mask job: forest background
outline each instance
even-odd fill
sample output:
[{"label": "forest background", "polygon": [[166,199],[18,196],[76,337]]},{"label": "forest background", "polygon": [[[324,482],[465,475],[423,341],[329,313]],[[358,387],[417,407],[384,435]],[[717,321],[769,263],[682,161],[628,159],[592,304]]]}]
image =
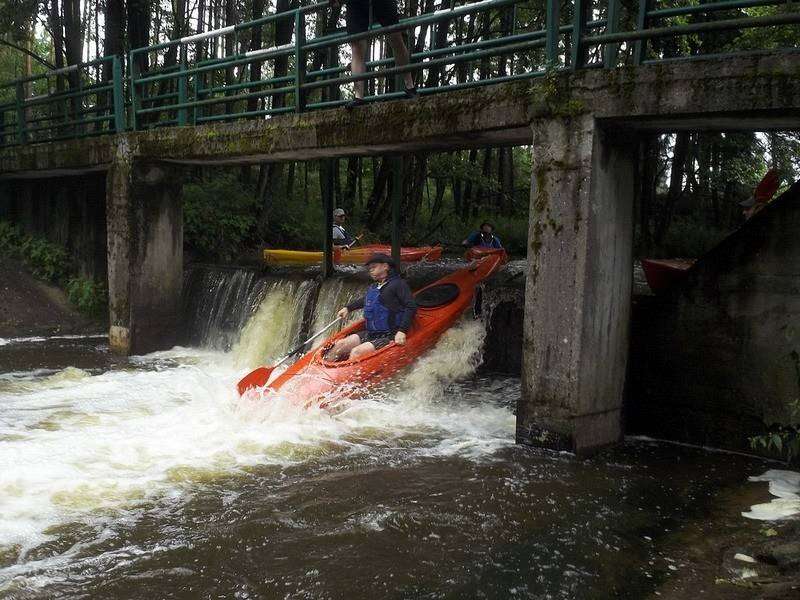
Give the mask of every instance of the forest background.
[{"label": "forest background", "polygon": [[[638,256],[700,256],[743,220],[738,203],[748,197],[768,168],[777,168],[784,188],[798,178],[800,170],[800,135],[796,132],[684,132],[644,137],[638,143],[636,222],[636,252]],[[189,35],[295,8],[299,0],[5,0],[0,6],[0,82]],[[319,163],[311,161],[264,164],[237,168],[201,167],[186,170],[183,192],[186,248],[192,258],[210,261],[238,261],[263,246],[308,249],[322,247],[323,223]],[[510,252],[521,257],[526,253],[530,186],[531,147],[503,147],[435,153],[418,153],[403,157],[401,226],[404,245],[440,242],[455,246],[483,221],[491,221]],[[348,211],[348,228],[368,241],[388,240],[391,217],[390,200],[395,183],[385,156],[337,158],[334,173],[335,205]],[[656,41],[650,51],[657,56],[670,57],[798,44],[797,33],[778,27],[769,32],[758,30],[699,35]],[[426,70],[417,75],[418,85],[426,87],[476,80],[526,69],[544,58],[534,51],[522,56],[506,55],[458,66]],[[469,43],[509,28],[509,12],[501,10],[413,31],[409,43],[419,52],[434,38]],[[223,55],[291,40],[292,30],[279,22],[244,40],[223,39],[204,50],[210,54]],[[526,2],[516,14],[530,23],[544,23],[545,2]],[[414,15],[440,8],[433,0],[406,0],[399,3],[401,14]],[[341,9],[331,9],[316,25],[318,35],[343,25]],[[731,14],[772,10],[765,7],[715,13],[712,17],[680,17],[685,21],[731,18]],[[152,64],[139,65],[144,70],[173,64],[177,56],[168,52]],[[288,64],[274,61],[272,77],[287,73]],[[373,48],[375,58],[390,55],[380,39]],[[340,48],[341,64],[349,62],[348,47]],[[658,3],[667,6],[688,3],[672,0]],[[238,77],[234,70],[222,75],[228,80]],[[631,50],[622,45],[621,63]],[[633,3],[624,14],[636,15]],[[564,14],[569,17],[569,3],[564,2]],[[340,93],[346,98],[350,90],[343,87]]]}]

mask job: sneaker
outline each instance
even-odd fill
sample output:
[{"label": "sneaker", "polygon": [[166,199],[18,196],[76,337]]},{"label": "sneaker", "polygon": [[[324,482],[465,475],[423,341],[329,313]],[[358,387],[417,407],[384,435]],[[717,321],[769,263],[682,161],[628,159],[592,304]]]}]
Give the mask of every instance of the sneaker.
[{"label": "sneaker", "polygon": [[411,87],[413,88],[405,88],[404,93],[404,98],[402,99],[415,99],[419,97],[418,91],[416,87]]},{"label": "sneaker", "polygon": [[355,97],[344,105],[345,109],[350,110],[357,107],[362,106],[367,103],[363,98]]}]

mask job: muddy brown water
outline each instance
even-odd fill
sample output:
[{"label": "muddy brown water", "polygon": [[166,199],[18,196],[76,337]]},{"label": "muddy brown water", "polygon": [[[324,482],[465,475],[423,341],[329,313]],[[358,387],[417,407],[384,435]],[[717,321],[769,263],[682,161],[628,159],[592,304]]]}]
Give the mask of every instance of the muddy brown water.
[{"label": "muddy brown water", "polygon": [[59,598],[642,598],[671,577],[681,557],[673,545],[661,545],[688,521],[703,518],[721,490],[732,489],[766,468],[763,461],[638,440],[584,461],[513,445],[514,407],[521,390],[518,378],[476,373],[469,349],[481,335],[480,327],[462,325],[400,383],[355,403],[339,415],[300,410],[283,398],[236,399],[232,387],[243,370],[230,361],[231,354],[186,348],[123,360],[110,356],[101,338],[6,343],[0,347],[0,598]]}]

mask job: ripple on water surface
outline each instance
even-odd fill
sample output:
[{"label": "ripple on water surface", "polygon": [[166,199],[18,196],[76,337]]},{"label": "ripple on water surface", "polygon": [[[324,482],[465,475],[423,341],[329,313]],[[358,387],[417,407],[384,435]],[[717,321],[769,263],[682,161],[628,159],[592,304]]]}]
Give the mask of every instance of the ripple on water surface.
[{"label": "ripple on water surface", "polygon": [[24,598],[82,595],[122,598],[160,597],[466,597],[480,590],[488,597],[575,598],[592,589],[597,597],[650,586],[649,538],[672,523],[688,502],[729,477],[720,460],[699,453],[683,463],[699,465],[677,477],[673,462],[660,459],[656,447],[641,443],[608,458],[579,463],[557,455],[539,455],[512,445],[518,379],[475,375],[484,329],[469,319],[448,333],[436,349],[396,383],[335,413],[300,409],[287,398],[239,399],[233,389],[242,372],[229,354],[181,348],[137,358],[112,370],[19,371],[0,376],[0,596]]}]

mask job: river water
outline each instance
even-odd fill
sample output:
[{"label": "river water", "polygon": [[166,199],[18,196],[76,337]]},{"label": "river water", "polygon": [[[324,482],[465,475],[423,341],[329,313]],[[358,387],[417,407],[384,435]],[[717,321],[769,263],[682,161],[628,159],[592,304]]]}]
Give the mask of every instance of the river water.
[{"label": "river water", "polygon": [[110,356],[103,337],[1,341],[0,350],[0,598],[566,598],[642,598],[673,574],[682,557],[665,554],[659,545],[687,520],[704,514],[717,492],[765,470],[761,461],[634,440],[588,461],[514,446],[514,407],[521,390],[518,378],[478,371],[485,326],[467,315],[415,368],[388,387],[352,403],[337,414],[299,408],[287,397],[237,397],[235,383],[257,360],[278,358],[301,333],[296,321],[278,318],[311,292],[295,281],[288,287],[266,287],[249,323],[269,301],[274,320],[261,316],[261,327],[243,325],[241,336],[224,351],[209,344],[123,359]]}]

